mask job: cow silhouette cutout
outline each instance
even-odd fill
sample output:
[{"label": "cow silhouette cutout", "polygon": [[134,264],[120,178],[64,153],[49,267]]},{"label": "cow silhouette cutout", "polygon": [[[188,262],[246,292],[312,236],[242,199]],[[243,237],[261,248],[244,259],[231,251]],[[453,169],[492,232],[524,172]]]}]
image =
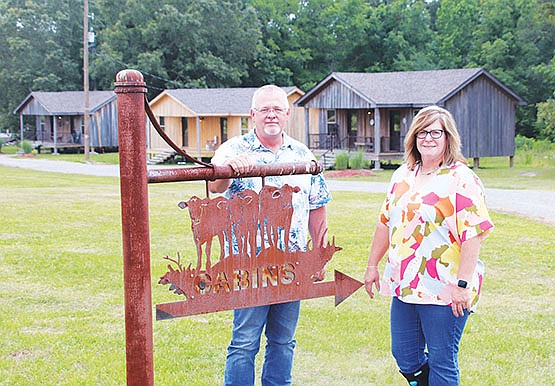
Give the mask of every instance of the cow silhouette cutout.
[{"label": "cow silhouette cutout", "polygon": [[279,229],[283,229],[285,250],[288,250],[289,244],[289,236],[294,208],[292,202],[293,193],[300,192],[300,187],[293,187],[289,185],[285,185],[280,188],[272,186],[265,186],[260,193],[260,209],[259,218],[261,231],[265,233],[271,247],[277,247],[279,238]]},{"label": "cow silhouette cutout", "polygon": [[[220,260],[233,255],[232,234],[236,239],[239,255],[254,257],[259,250],[265,248],[265,239],[272,248],[278,248],[280,232],[282,232],[286,251],[289,246],[289,236],[293,214],[293,194],[300,191],[300,187],[293,187],[286,184],[280,188],[273,186],[264,186],[259,193],[249,189],[233,194],[229,199],[220,196],[213,199],[194,196],[187,201],[182,201],[177,205],[182,209],[188,208],[191,221],[193,236],[197,251],[197,271],[202,270],[203,254],[206,259],[206,270],[209,271],[212,266],[211,253],[213,237],[218,237],[220,248]],[[262,241],[259,249],[258,241],[259,232]]]},{"label": "cow silhouette cutout", "polygon": [[220,259],[225,256],[226,242],[230,240],[230,235],[231,231],[228,199],[224,197],[219,197],[212,199],[207,198],[201,199],[194,195],[192,198],[185,202],[181,202],[177,205],[182,209],[188,208],[191,220],[191,226],[194,240],[197,250],[197,271],[201,270],[202,266],[202,246],[205,245],[204,252],[206,259],[206,270],[210,270],[211,266],[211,248],[213,238],[217,236],[220,244]]}]

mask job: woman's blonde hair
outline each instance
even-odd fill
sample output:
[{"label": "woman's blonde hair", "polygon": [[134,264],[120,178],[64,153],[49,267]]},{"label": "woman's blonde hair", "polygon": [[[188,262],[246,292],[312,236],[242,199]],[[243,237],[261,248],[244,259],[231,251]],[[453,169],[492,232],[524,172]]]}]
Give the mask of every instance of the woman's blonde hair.
[{"label": "woman's blonde hair", "polygon": [[404,144],[405,148],[404,158],[404,162],[408,164],[412,170],[417,164],[421,162],[421,155],[416,146],[416,134],[425,129],[435,122],[439,121],[444,131],[446,142],[445,152],[443,158],[442,165],[450,165],[458,161],[466,164],[467,162],[461,151],[461,140],[454,120],[450,112],[443,108],[433,105],[420,110],[414,118],[405,138]]}]

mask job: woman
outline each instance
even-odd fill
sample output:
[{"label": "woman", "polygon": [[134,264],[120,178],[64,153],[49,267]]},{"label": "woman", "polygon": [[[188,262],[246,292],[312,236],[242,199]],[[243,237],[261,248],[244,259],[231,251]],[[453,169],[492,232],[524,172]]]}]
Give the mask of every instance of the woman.
[{"label": "woman", "polygon": [[[365,286],[370,298],[374,297],[373,286],[383,294],[392,296],[390,325],[391,324],[392,353],[403,376],[414,386],[430,385],[437,386],[459,385],[458,353],[461,336],[470,311],[474,310],[479,297],[484,270],[482,262],[478,258],[481,243],[493,226],[484,202],[483,187],[479,179],[466,165],[466,161],[460,150],[461,142],[454,120],[448,111],[434,105],[421,110],[415,117],[405,139],[404,164],[393,174],[375,233],[365,274]],[[380,286],[378,263],[387,251],[388,256]]]}]

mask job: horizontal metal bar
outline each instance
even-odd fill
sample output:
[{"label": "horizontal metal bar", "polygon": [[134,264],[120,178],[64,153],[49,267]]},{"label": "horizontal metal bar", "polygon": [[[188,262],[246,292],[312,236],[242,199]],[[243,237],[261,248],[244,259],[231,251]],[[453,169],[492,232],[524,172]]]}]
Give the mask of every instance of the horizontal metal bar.
[{"label": "horizontal metal bar", "polygon": [[186,181],[209,180],[225,179],[242,177],[258,177],[288,175],[307,174],[319,174],[323,169],[322,165],[315,161],[303,163],[260,164],[254,165],[253,169],[248,173],[240,174],[236,173],[229,165],[208,167],[188,167],[182,168],[152,169],[148,171],[148,183],[160,183]]}]

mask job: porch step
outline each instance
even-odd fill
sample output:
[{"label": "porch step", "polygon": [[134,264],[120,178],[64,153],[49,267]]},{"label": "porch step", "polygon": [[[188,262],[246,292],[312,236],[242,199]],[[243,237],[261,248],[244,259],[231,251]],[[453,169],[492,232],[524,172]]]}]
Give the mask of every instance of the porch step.
[{"label": "porch step", "polygon": [[173,150],[165,150],[158,152],[153,156],[147,160],[147,164],[149,165],[153,165],[160,164],[165,162],[176,155],[177,153]]}]

